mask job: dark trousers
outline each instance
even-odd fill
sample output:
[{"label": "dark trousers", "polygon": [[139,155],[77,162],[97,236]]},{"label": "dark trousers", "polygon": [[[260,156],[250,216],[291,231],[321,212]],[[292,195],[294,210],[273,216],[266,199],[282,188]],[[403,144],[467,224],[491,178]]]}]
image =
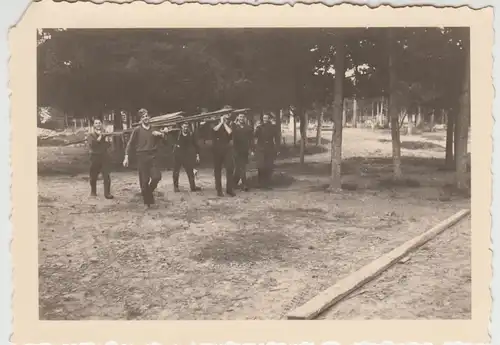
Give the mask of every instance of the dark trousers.
[{"label": "dark trousers", "polygon": [[155,153],[145,153],[139,152],[137,155],[137,165],[139,176],[139,180],[141,191],[145,205],[150,205],[155,203],[153,193],[161,179],[161,172],[157,164],[157,159]]},{"label": "dark trousers", "polygon": [[188,152],[181,151],[175,153],[174,156],[173,181],[174,187],[178,189],[179,183],[179,177],[181,168],[185,168],[184,169],[187,175],[189,181],[190,189],[193,190],[196,188],[194,174],[193,170],[195,165],[195,160],[192,154]]},{"label": "dark trousers", "polygon": [[214,153],[214,168],[215,186],[218,193],[222,193],[222,183],[221,179],[222,175],[222,168],[224,168],[226,172],[226,190],[228,193],[233,192],[233,176],[234,166],[232,152],[229,150],[216,150]]},{"label": "dark trousers", "polygon": [[248,152],[236,152],[234,156],[234,161],[235,165],[234,172],[234,185],[237,186],[240,180],[241,180],[243,187],[247,187],[247,182],[246,173],[248,161]]},{"label": "dark trousers", "polygon": [[110,189],[111,181],[110,176],[109,157],[106,155],[91,155],[90,160],[90,179],[91,193],[96,195],[97,189],[97,180],[100,173],[101,173],[103,177],[104,191],[104,195],[110,195]]},{"label": "dark trousers", "polygon": [[260,185],[264,187],[270,186],[272,178],[272,174],[274,169],[274,165],[275,153],[274,149],[265,147],[267,148],[260,148],[257,152],[258,179]]}]

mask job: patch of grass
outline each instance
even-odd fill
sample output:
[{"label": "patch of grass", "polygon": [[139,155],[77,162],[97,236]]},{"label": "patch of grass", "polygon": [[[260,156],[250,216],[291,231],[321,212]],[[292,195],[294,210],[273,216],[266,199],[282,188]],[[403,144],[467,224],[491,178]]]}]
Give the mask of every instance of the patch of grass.
[{"label": "patch of grass", "polygon": [[[272,176],[271,183],[272,186],[276,188],[285,188],[291,186],[296,180],[294,177],[286,173],[282,172],[274,172]],[[255,188],[259,186],[258,177],[257,175],[250,175],[252,176],[247,176],[247,183],[250,188]]]}]

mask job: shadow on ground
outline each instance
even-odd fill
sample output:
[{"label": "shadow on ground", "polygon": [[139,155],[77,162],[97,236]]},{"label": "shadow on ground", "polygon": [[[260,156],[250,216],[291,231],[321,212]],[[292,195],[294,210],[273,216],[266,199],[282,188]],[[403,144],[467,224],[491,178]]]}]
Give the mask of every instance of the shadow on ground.
[{"label": "shadow on ground", "polygon": [[292,245],[291,240],[283,233],[275,231],[259,231],[255,232],[232,232],[223,236],[218,236],[214,238],[198,251],[198,252],[190,257],[197,262],[205,262],[209,260],[221,264],[231,263],[242,264],[250,264],[267,260],[278,261],[282,261],[282,252]]},{"label": "shadow on ground", "polygon": [[[438,199],[448,201],[452,198],[470,198],[470,191],[460,191],[456,190],[453,183],[454,173],[446,168],[444,159],[416,157],[402,157],[402,163],[403,179],[393,180],[393,163],[392,158],[378,157],[368,158],[358,157],[346,158],[342,163],[343,189],[352,191],[359,190],[387,191],[394,190],[412,190],[428,188],[435,188],[439,193]],[[312,176],[326,179],[331,173],[331,163],[325,163],[311,162],[304,165],[297,163],[282,163],[276,168],[284,174]],[[319,191],[328,189],[328,184],[319,184],[318,186],[312,187],[310,191]],[[468,175],[470,187],[470,172]]]},{"label": "shadow on ground", "polygon": [[[279,171],[274,173],[271,180],[271,183],[274,188],[286,188],[292,185],[296,180],[294,177],[289,174],[282,172]],[[256,175],[250,175],[247,180],[247,183],[250,188],[258,188],[259,186],[258,176]]]},{"label": "shadow on ground", "polygon": [[[388,173],[392,172],[393,166],[393,161],[391,157],[375,157],[371,158],[359,157],[343,158],[342,165],[342,175],[348,175],[361,172],[366,175],[375,175],[383,173]],[[402,168],[410,174],[415,171],[427,171],[429,173],[444,169],[445,163],[443,159],[414,157],[401,157]],[[331,172],[331,164],[328,162],[323,163],[313,162],[307,162],[303,165],[293,162],[291,163],[280,163],[279,168],[283,171],[293,171],[301,174],[310,175],[320,175],[329,176]]]}]

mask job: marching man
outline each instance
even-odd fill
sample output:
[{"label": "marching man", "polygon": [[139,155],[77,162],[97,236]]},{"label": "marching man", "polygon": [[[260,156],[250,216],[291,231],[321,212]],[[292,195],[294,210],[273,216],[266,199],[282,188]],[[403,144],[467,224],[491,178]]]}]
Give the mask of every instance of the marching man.
[{"label": "marching man", "polygon": [[104,195],[106,199],[114,199],[110,192],[111,181],[110,176],[110,169],[109,165],[110,159],[108,152],[109,144],[106,140],[106,136],[102,127],[102,121],[99,119],[95,119],[93,125],[93,129],[89,134],[88,139],[88,143],[90,155],[90,176],[91,196],[97,196],[97,181],[99,173],[101,173],[103,177],[104,187]]},{"label": "marching man", "polygon": [[257,148],[256,153],[258,169],[258,180],[261,187],[265,189],[271,189],[271,182],[275,159],[277,154],[279,154],[279,129],[270,122],[269,114],[263,114],[263,123],[257,126],[255,132],[255,136],[257,140]]},{"label": "marching man", "polygon": [[217,195],[220,197],[224,196],[222,189],[222,180],[221,182],[222,169],[224,166],[226,173],[226,191],[227,195],[234,197],[235,195],[233,187],[234,182],[233,179],[233,171],[234,167],[233,160],[231,143],[232,139],[232,130],[228,123],[228,115],[222,115],[219,123],[212,129],[213,141],[214,172],[215,182],[215,186],[217,191]]},{"label": "marching man", "polygon": [[234,185],[237,186],[241,178],[242,188],[245,191],[249,191],[246,176],[246,171],[248,162],[249,154],[253,155],[253,130],[246,122],[246,118],[244,114],[239,114],[232,126],[233,139],[235,168],[234,171]]},{"label": "marching man", "polygon": [[161,179],[161,172],[158,166],[157,150],[160,142],[165,136],[163,132],[154,130],[150,124],[150,117],[146,109],[140,109],[138,113],[140,117],[141,124],[134,129],[127,144],[123,164],[124,168],[129,166],[129,156],[132,151],[136,153],[140,187],[144,203],[148,208],[155,203],[153,192],[157,187]]},{"label": "marching man", "polygon": [[[199,164],[200,158],[200,151],[197,140],[194,134],[189,128],[189,124],[185,122],[181,124],[181,129],[178,135],[177,140],[174,146],[174,162],[173,177],[174,191],[179,193],[179,176],[181,167],[183,167],[188,177],[190,187],[191,191],[200,191],[201,189],[195,185],[195,177],[194,170],[195,162]],[[168,128],[164,128],[164,133],[168,133]]]}]

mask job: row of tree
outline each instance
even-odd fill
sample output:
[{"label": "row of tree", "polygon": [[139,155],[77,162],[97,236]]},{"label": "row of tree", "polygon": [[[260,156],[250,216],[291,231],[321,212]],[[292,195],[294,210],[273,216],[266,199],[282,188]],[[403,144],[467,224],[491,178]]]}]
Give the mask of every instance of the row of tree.
[{"label": "row of tree", "polygon": [[[399,127],[401,109],[410,113],[419,107],[448,112],[448,142],[454,143],[454,154],[446,160],[455,165],[457,188],[467,188],[466,168],[468,131],[470,114],[469,89],[469,28],[434,28],[375,28],[309,29],[299,28],[275,29],[255,28],[233,29],[140,29],[118,30],[114,29],[40,30],[38,42],[38,88],[39,106],[50,105],[82,117],[112,109],[132,111],[145,106],[153,112],[195,111],[201,108],[215,109],[227,104],[237,107],[249,107],[258,111],[271,111],[278,114],[284,109],[290,109],[306,125],[307,109],[319,106],[333,106],[332,162],[331,189],[341,189],[342,109],[345,98],[387,97],[392,131],[395,180],[402,178]],[[306,126],[301,126],[302,137],[305,138]]]}]

